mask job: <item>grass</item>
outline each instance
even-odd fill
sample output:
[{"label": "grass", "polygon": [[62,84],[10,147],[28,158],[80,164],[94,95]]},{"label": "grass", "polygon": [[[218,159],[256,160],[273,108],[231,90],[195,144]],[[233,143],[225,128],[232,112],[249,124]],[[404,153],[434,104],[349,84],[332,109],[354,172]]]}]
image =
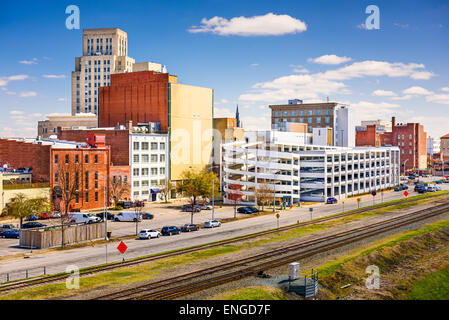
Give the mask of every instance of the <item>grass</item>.
[{"label": "grass", "polygon": [[243,288],[227,291],[221,294],[211,298],[211,300],[288,300],[285,294],[280,289],[272,287],[262,286],[258,286],[256,287]]},{"label": "grass", "polygon": [[411,288],[409,294],[407,294],[405,299],[412,300],[449,300],[449,264],[445,268],[429,275],[425,278],[416,282]]}]

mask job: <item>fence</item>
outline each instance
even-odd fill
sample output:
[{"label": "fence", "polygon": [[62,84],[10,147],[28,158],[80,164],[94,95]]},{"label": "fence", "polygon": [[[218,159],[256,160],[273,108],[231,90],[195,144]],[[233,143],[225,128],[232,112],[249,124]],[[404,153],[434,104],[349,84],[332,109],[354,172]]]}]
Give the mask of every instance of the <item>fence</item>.
[{"label": "fence", "polygon": [[18,281],[27,279],[38,276],[46,275],[47,271],[45,266],[41,267],[39,267],[28,269],[11,272],[0,274],[0,283],[6,283],[12,281]]},{"label": "fence", "polygon": [[[19,246],[27,248],[36,248],[40,249],[61,246],[62,242],[62,230],[60,226],[52,228],[40,229],[25,230],[23,228],[20,232],[20,239]],[[65,245],[77,243],[106,237],[105,236],[105,227],[104,223],[93,223],[93,224],[69,226],[64,226],[64,241]]]},{"label": "fence", "polygon": [[28,183],[26,184],[4,184],[3,187],[4,190],[16,190],[21,189],[40,188],[49,188],[51,184],[47,183],[31,183],[33,184]]},{"label": "fence", "polygon": [[311,297],[316,295],[318,291],[319,282],[318,279],[318,271],[314,272],[312,268],[312,272],[310,277],[305,276],[296,280],[292,282],[289,282],[289,286],[288,291],[294,292],[298,294],[307,298],[307,297]]}]

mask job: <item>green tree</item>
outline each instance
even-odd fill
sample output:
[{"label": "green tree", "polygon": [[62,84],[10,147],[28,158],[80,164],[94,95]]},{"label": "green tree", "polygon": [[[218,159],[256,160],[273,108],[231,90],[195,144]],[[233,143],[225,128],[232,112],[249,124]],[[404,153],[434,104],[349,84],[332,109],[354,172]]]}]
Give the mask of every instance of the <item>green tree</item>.
[{"label": "green tree", "polygon": [[14,196],[4,209],[4,214],[14,217],[20,220],[20,228],[22,228],[23,219],[34,215],[40,213],[52,210],[51,209],[51,204],[48,198],[45,197],[29,198],[23,193],[19,193],[15,196]]},{"label": "green tree", "polygon": [[197,204],[197,200],[201,198],[204,199],[210,199],[212,196],[212,188],[214,185],[214,195],[217,196],[219,195],[219,180],[215,174],[211,172],[204,170],[198,171],[200,170],[190,169],[182,172],[181,177],[181,182],[177,186],[177,191],[190,199],[190,205],[192,206],[191,219],[191,223],[193,223],[193,217],[194,211],[193,207]]}]

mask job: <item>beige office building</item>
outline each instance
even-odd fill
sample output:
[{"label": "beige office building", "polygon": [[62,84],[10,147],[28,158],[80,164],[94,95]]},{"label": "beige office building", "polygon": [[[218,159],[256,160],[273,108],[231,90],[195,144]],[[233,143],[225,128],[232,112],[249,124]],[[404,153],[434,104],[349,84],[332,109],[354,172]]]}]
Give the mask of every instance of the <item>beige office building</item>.
[{"label": "beige office building", "polygon": [[41,121],[38,122],[38,135],[42,138],[48,138],[53,135],[57,135],[59,126],[62,130],[81,129],[87,129],[94,128],[98,127],[98,119],[96,115],[91,113],[80,113],[82,114],[70,115],[61,115],[47,116],[47,120]]},{"label": "beige office building", "polygon": [[99,88],[102,86],[109,86],[110,82],[110,75],[114,73],[118,73],[138,71],[149,71],[166,72],[166,68],[160,64],[150,62],[136,63],[134,59],[128,56],[128,44],[127,33],[117,28],[101,28],[97,29],[85,29],[83,32],[83,45],[82,56],[75,58],[75,71],[72,72],[72,115],[80,113],[91,113],[98,114],[99,104]]}]

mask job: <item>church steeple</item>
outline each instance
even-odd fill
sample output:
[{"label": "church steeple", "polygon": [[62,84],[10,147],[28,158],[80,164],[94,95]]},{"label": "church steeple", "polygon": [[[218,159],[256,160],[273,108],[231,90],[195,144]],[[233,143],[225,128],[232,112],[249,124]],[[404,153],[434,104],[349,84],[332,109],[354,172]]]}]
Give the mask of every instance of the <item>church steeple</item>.
[{"label": "church steeple", "polygon": [[236,114],[236,121],[237,127],[241,127],[239,112],[238,105],[237,103]]}]

